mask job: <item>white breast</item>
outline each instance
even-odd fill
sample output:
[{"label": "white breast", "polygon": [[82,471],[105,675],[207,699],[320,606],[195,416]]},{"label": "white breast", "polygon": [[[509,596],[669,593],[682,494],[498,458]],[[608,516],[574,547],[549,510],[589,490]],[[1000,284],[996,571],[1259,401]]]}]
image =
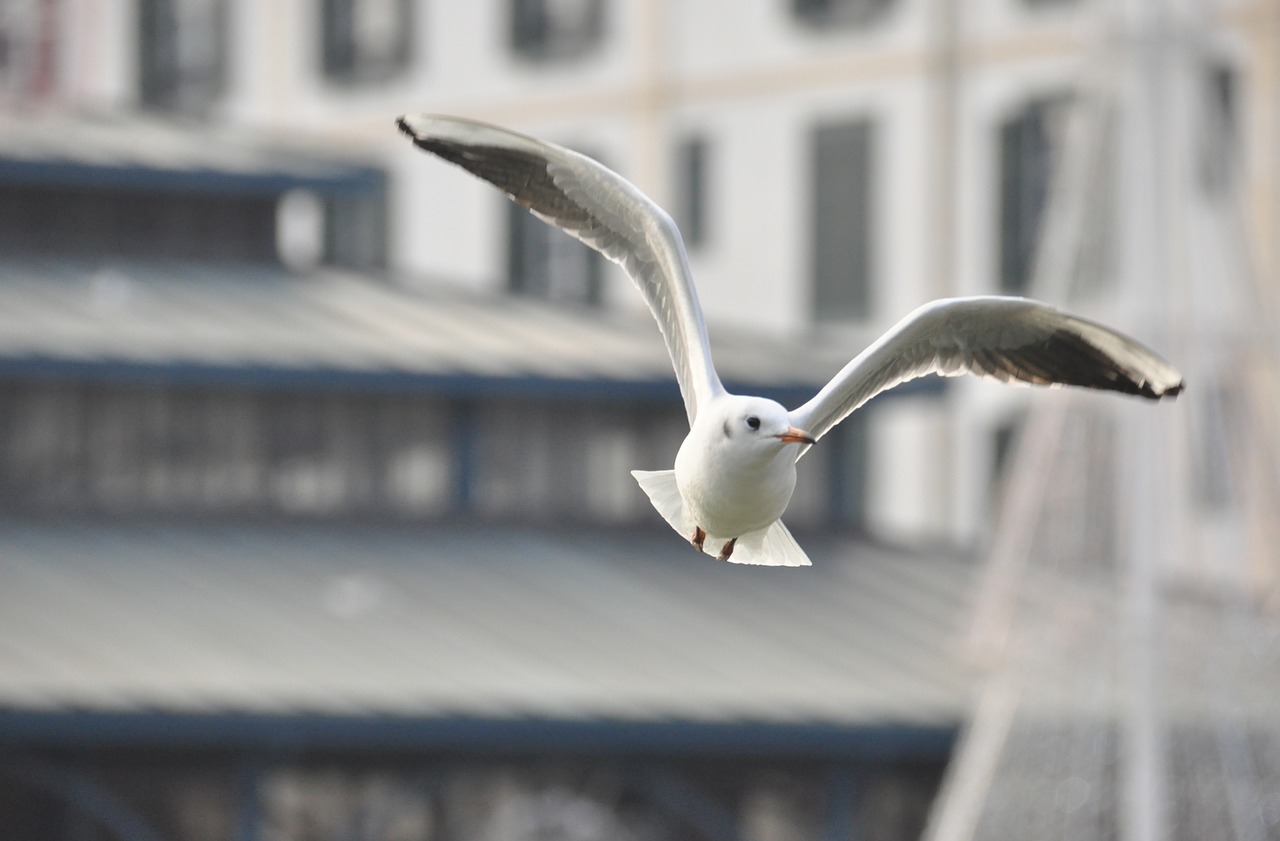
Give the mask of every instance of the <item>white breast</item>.
[{"label": "white breast", "polygon": [[795,452],[792,447],[777,448],[766,458],[759,458],[717,440],[703,441],[692,430],[679,450],[675,462],[675,475],[681,495],[695,522],[711,536],[728,539],[764,528],[782,516],[793,493],[796,481]]}]

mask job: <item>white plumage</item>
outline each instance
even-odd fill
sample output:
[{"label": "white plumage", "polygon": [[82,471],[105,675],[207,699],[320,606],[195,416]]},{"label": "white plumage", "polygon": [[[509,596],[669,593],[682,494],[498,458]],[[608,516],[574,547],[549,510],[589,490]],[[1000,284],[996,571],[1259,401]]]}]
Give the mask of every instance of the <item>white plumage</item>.
[{"label": "white plumage", "polygon": [[419,115],[402,117],[396,123],[416,145],[492,183],[539,218],[566,231],[624,268],[648,303],[666,343],[686,407],[691,430],[677,454],[673,471],[632,471],[657,510],[672,527],[706,553],[738,563],[797,566],[811,564],[780,520],[794,490],[797,459],[838,422],[878,393],[908,380],[931,374],[949,376],[970,373],[1012,383],[1085,386],[1157,399],[1182,390],[1182,376],[1151,350],[1112,329],[1028,299],[991,296],[937,300],[918,308],[854,359],[808,402],[790,412],[770,399],[728,394],[715,373],[704,322],[680,234],[670,217],[632,184],[592,159],[559,146],[488,124],[451,117]]}]

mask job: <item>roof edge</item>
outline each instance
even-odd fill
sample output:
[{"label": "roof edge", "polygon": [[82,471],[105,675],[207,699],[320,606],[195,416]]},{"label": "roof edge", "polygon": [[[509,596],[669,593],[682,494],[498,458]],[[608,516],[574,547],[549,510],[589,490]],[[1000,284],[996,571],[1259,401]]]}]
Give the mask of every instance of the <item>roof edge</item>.
[{"label": "roof edge", "polygon": [[962,723],[913,724],[893,721],[860,723],[813,722],[653,720],[444,717],[421,717],[386,715],[268,714],[211,714],[154,712],[0,711],[0,749],[208,749],[298,752],[339,750],[378,753],[449,752],[509,754],[554,752],[576,754],[606,753],[640,755],[756,756],[858,760],[909,760],[944,759],[951,754]]},{"label": "roof edge", "polygon": [[[107,383],[149,386],[259,388],[432,394],[459,399],[504,397],[573,400],[632,400],[678,404],[681,395],[674,377],[636,379],[552,377],[533,374],[493,375],[462,371],[428,372],[389,368],[362,369],[338,366],[219,363],[180,360],[161,362],[102,358],[72,359],[44,355],[26,354],[6,357],[0,354],[0,378],[46,382]],[[742,383],[728,378],[724,384],[731,392],[758,394],[786,404],[803,402],[813,395],[812,385]],[[887,394],[896,397],[938,396],[946,390],[943,378],[929,377],[902,384]]]}]

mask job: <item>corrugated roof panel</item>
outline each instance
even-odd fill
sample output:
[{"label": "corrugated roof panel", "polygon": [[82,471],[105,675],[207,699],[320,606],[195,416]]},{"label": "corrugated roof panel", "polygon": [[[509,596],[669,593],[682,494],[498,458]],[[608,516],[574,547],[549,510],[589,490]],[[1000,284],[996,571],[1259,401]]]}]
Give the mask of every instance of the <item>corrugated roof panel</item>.
[{"label": "corrugated roof panel", "polygon": [[[481,296],[443,288],[411,289],[344,272],[325,271],[303,276],[265,267],[125,265],[105,266],[34,260],[0,264],[0,363],[26,359],[80,365],[203,366],[320,374],[326,371],[431,378],[465,377],[660,384],[674,392],[674,377],[660,335],[648,315],[566,308],[529,299]],[[740,387],[817,389],[853,352],[711,329],[721,378]]]},{"label": "corrugated roof panel", "polygon": [[[954,724],[963,716],[967,683],[949,648],[968,589],[969,566],[953,559],[903,556],[836,539],[809,546],[818,566],[810,570],[770,570],[713,563],[664,534],[552,533],[464,527],[384,530],[313,526],[9,526],[0,535],[0,710],[62,710],[446,716],[588,719]],[[931,577],[934,585],[925,593],[902,570]],[[898,611],[873,605],[887,596]]]}]

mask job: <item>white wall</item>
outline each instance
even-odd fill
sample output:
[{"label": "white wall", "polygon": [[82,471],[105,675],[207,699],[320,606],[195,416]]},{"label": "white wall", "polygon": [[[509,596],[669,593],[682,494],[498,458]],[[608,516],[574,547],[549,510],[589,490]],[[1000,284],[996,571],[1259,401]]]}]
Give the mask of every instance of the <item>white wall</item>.
[{"label": "white wall", "polygon": [[137,103],[137,22],[135,4],[94,0],[63,0],[61,23],[62,42],[65,46],[58,55],[60,89],[62,97],[70,106],[101,111],[131,107]]}]

